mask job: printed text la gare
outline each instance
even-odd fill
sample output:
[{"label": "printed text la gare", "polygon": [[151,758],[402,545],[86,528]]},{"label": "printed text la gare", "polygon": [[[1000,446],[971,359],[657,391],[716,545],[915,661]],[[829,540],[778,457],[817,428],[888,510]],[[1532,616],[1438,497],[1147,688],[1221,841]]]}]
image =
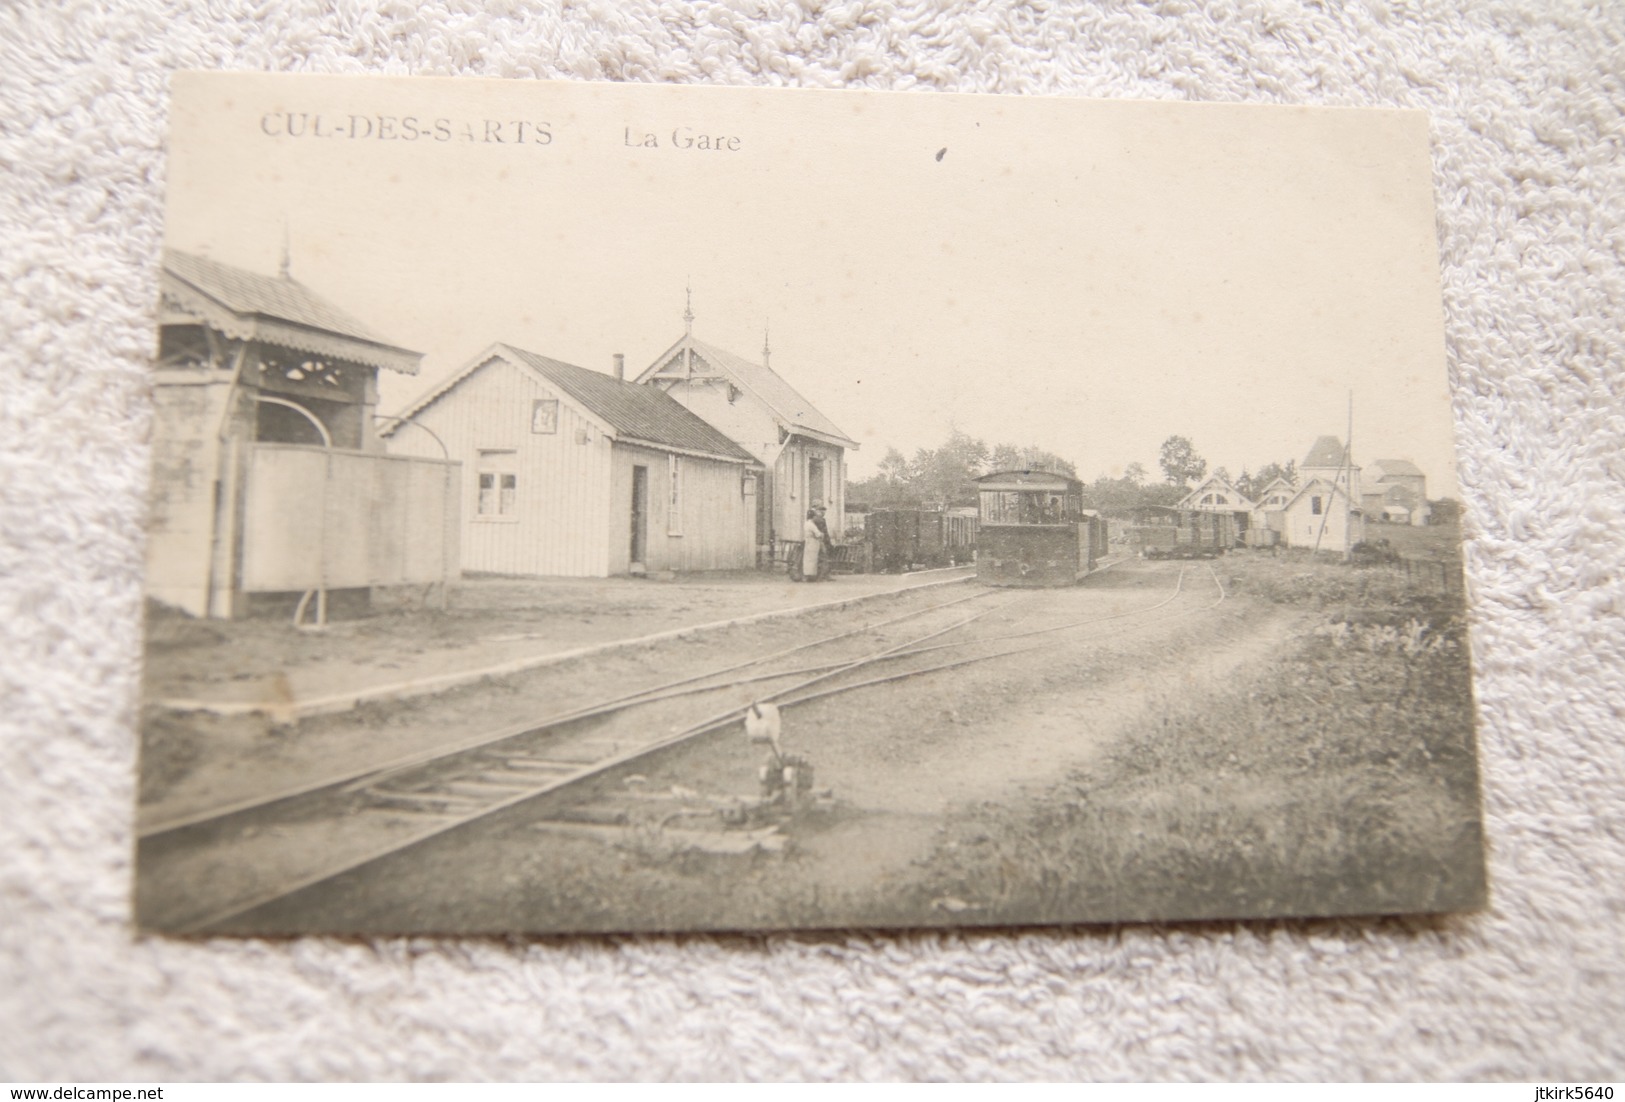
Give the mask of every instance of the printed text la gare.
[{"label": "printed text la gare", "polygon": [[662,143],[661,137],[654,132],[628,126],[623,128],[623,143],[625,147],[659,149],[664,144],[669,148],[721,152],[737,152],[741,150],[742,140],[739,136],[704,131],[688,126],[679,126],[672,129],[667,143]]}]

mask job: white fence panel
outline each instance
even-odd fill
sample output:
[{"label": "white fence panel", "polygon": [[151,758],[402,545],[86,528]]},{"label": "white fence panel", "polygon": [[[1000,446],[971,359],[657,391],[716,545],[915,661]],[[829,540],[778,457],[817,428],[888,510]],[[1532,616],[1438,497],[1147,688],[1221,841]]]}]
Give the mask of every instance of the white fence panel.
[{"label": "white fence panel", "polygon": [[437,583],[453,580],[458,574],[459,463],[299,445],[261,444],[254,446],[244,518],[243,589],[250,593]]}]

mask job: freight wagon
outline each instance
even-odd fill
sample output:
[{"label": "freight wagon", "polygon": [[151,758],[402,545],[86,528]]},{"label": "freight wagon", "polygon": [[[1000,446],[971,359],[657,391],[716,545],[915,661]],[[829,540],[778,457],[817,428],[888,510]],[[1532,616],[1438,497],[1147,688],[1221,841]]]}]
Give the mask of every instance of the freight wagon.
[{"label": "freight wagon", "polygon": [[911,569],[947,566],[970,562],[975,556],[978,540],[978,521],[976,517],[928,510],[879,510],[868,514],[864,537],[870,546],[873,569],[882,572],[899,572]]},{"label": "freight wagon", "polygon": [[1231,513],[1154,507],[1147,507],[1137,511],[1135,525],[1128,529],[1129,544],[1136,554],[1147,559],[1181,558],[1186,559],[1215,557],[1233,548],[1237,542],[1236,519]]}]

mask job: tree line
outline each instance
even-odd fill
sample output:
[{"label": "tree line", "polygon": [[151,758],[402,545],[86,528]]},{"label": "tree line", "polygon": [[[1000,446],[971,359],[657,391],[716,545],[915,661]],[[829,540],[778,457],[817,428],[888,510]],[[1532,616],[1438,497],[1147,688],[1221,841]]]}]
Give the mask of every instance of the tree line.
[{"label": "tree line", "polygon": [[[917,449],[913,457],[905,457],[896,447],[889,448],[875,476],[848,484],[847,502],[875,509],[971,507],[977,503],[976,478],[990,472],[1023,469],[1042,470],[1077,478],[1076,465],[1053,452],[1034,445],[990,444],[953,427],[941,447]],[[1158,459],[1164,478],[1157,483],[1141,463],[1130,463],[1116,476],[1103,473],[1083,486],[1084,507],[1117,514],[1143,506],[1174,506],[1207,475],[1208,465],[1187,437],[1172,434],[1162,444]],[[1283,464],[1271,462],[1233,478],[1222,465],[1213,471],[1252,501],[1277,478],[1296,481],[1296,464],[1291,458]]]},{"label": "tree line", "polygon": [[952,427],[948,439],[938,449],[920,448],[911,459],[892,446],[880,463],[877,474],[866,480],[848,483],[847,502],[877,509],[898,508],[941,508],[977,504],[976,477],[995,471],[1021,469],[1045,470],[1077,478],[1074,464],[1041,447],[989,443]]},{"label": "tree line", "polygon": [[[894,447],[889,448],[874,477],[847,484],[848,507],[879,509],[941,509],[978,504],[976,478],[991,472],[1023,469],[1042,470],[1077,478],[1075,464],[1040,446],[992,445],[952,427],[948,438],[938,449],[919,448],[911,459]],[[1104,473],[1083,485],[1083,507],[1119,517],[1146,506],[1174,507],[1208,475],[1208,464],[1188,438],[1177,434],[1165,439],[1158,453],[1163,479],[1155,482],[1142,463],[1129,463],[1118,476]],[[1289,458],[1284,463],[1270,462],[1232,476],[1224,466],[1213,468],[1212,475],[1224,479],[1248,500],[1257,503],[1277,478],[1295,486],[1298,476],[1296,462]],[[1450,498],[1431,501],[1434,523],[1452,523],[1460,517],[1461,504]]]}]

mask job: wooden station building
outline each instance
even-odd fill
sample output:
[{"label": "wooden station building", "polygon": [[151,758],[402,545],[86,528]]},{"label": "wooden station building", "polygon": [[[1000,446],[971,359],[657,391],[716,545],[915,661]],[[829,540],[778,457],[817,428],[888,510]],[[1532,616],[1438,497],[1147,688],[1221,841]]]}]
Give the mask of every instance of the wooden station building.
[{"label": "wooden station building", "polygon": [[385,431],[392,453],[426,457],[443,455],[462,463],[462,561],[466,570],[512,575],[602,577],[631,573],[749,568],[752,564],[760,465],[752,454],[659,389],[626,382],[619,355],[613,375],[572,365],[499,342],[470,359],[462,368],[407,406]]},{"label": "wooden station building", "polygon": [[763,477],[755,498],[754,541],[759,561],[772,560],[783,544],[800,542],[807,510],[822,504],[837,527],[845,515],[846,451],[859,446],[768,365],[770,351],[765,342],[760,364],[694,338],[692,309],[685,311],[685,334],[636,378],[638,383],[661,390],[745,449],[762,467]]}]

